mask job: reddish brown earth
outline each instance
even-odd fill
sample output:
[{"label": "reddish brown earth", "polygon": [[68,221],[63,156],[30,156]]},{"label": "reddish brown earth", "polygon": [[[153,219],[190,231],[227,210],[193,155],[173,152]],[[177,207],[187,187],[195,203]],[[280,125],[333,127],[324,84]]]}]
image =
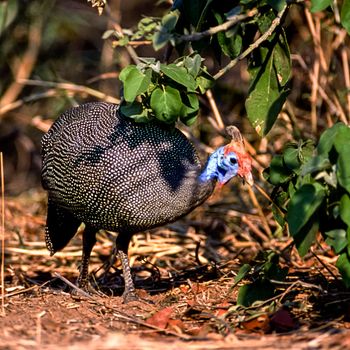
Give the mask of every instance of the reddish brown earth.
[{"label": "reddish brown earth", "polygon": [[[100,233],[91,263],[91,268],[100,288],[110,296],[81,297],[76,293],[72,294],[64,279],[75,282],[81,251],[80,234],[75,238],[64,251],[53,257],[49,256],[43,241],[43,228],[45,220],[45,196],[41,193],[34,192],[21,197],[6,200],[5,261],[5,295],[2,315],[0,319],[0,349],[29,349],[33,348],[56,349],[66,348],[71,349],[165,349],[343,349],[350,348],[349,318],[350,306],[350,295],[341,285],[333,265],[334,259],[330,253],[319,250],[302,261],[293,250],[280,263],[290,269],[285,283],[280,285],[277,296],[263,303],[246,308],[237,306],[237,295],[240,286],[249,282],[245,280],[235,286],[234,278],[243,262],[249,261],[262,248],[268,248],[283,252],[290,242],[284,238],[262,241],[246,235],[254,227],[259,229],[259,219],[253,214],[247,215],[247,219],[242,219],[243,214],[232,210],[234,224],[228,224],[227,218],[219,214],[231,211],[215,205],[215,198],[192,215],[177,223],[135,237],[130,250],[139,296],[143,301],[123,304],[121,296],[122,290],[122,279],[119,265],[108,273],[98,269],[107,258],[112,248],[108,233]],[[230,230],[236,227],[238,233],[233,236]],[[243,225],[244,220],[250,220],[251,225]]]}]

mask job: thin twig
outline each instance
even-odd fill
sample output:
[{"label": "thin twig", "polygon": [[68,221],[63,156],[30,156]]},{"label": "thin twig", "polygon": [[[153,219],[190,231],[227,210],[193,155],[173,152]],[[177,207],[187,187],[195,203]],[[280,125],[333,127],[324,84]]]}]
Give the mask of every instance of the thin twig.
[{"label": "thin twig", "polygon": [[219,72],[214,75],[214,79],[216,80],[223,76],[225,74],[231,69],[241,60],[244,58],[261,45],[261,43],[268,39],[273,33],[279,25],[284,14],[287,8],[287,5],[285,5],[282,10],[278,13],[275,19],[273,20],[271,25],[267,31],[252,44],[242,53],[234,59],[231,61],[229,63],[226,67],[222,68]]},{"label": "thin twig", "polygon": [[[140,46],[147,46],[152,45],[152,41],[148,40],[144,40],[142,41],[129,41],[125,46],[139,47]],[[112,41],[112,47],[116,47],[120,46],[118,40],[116,40]],[[123,44],[122,46],[124,46]]]},{"label": "thin twig", "polygon": [[29,102],[31,102],[46,98],[57,96],[58,92],[56,89],[50,89],[42,93],[36,93],[23,98],[15,101],[6,105],[0,106],[0,116],[1,116],[10,111],[16,109]]},{"label": "thin twig", "polygon": [[81,93],[86,93],[84,94],[90,95],[107,102],[119,104],[120,100],[119,99],[106,94],[94,89],[82,85],[78,85],[71,83],[61,83],[45,81],[37,80],[20,79],[18,82],[22,84],[36,86],[40,86],[44,87],[60,89],[65,90]]},{"label": "thin twig", "polygon": [[178,42],[189,41],[197,41],[203,39],[203,38],[211,36],[220,32],[226,31],[237,23],[254,16],[258,13],[258,9],[252,9],[252,10],[245,14],[241,14],[233,16],[231,19],[221,24],[214,27],[212,27],[207,30],[202,32],[198,32],[191,34],[187,35],[183,35],[176,38],[177,43]]},{"label": "thin twig", "polygon": [[207,90],[206,93],[210,106],[214,115],[217,126],[218,129],[222,131],[224,130],[225,126],[224,124],[221,116],[216,103],[213,97],[211,90]]},{"label": "thin twig", "polygon": [[350,80],[349,63],[349,59],[347,51],[347,49],[344,45],[341,50],[341,54],[342,60],[343,69],[344,75],[343,73],[345,85],[347,92],[346,97],[347,95],[347,99],[348,117],[350,122]]},{"label": "thin twig", "polygon": [[320,66],[320,62],[318,56],[317,56],[314,61],[312,79],[312,86],[310,99],[311,109],[311,129],[314,135],[317,131],[317,93],[319,89],[319,84]]},{"label": "thin twig", "polygon": [[320,19],[316,17],[315,19],[316,23],[316,26],[314,22],[313,23],[313,18],[311,14],[309,9],[305,6],[305,15],[312,37],[315,46],[316,52],[319,57],[320,63],[323,70],[325,73],[327,70],[327,64],[323,50],[321,45],[320,24]]},{"label": "thin twig", "polygon": [[241,219],[242,219],[242,222],[246,224],[250,229],[250,230],[254,232],[256,236],[260,238],[261,240],[265,242],[269,241],[269,238],[258,228],[250,221],[246,215],[243,215]]},{"label": "thin twig", "polygon": [[259,203],[253,190],[250,186],[248,186],[248,190],[250,198],[255,208],[257,209],[259,217],[260,217],[261,221],[266,233],[271,237],[272,236],[272,232],[269,226],[265,215]]},{"label": "thin twig", "polygon": [[59,273],[55,272],[54,271],[53,275],[61,280],[69,286],[75,290],[80,294],[92,300],[94,300],[92,296],[77,286],[61,275]]},{"label": "thin twig", "polygon": [[40,47],[41,43],[42,32],[42,28],[44,20],[43,14],[39,15],[41,16],[37,16],[36,20],[31,24],[28,33],[28,46],[25,53],[21,58],[19,65],[15,73],[15,80],[8,88],[4,93],[0,99],[0,106],[5,106],[15,101],[18,96],[24,87],[17,81],[20,79],[25,79],[29,78],[36,62]]},{"label": "thin twig", "polygon": [[[334,96],[335,102],[333,102],[326,92],[322,86],[318,84],[318,88],[320,95],[325,102],[326,102],[329,108],[331,113],[339,117],[340,120],[346,124],[347,124],[347,120],[344,112],[341,106],[336,102],[338,102],[336,96]],[[296,60],[309,77],[309,79],[312,83],[313,79],[313,76],[309,68],[306,64],[303,58],[299,55],[292,55],[292,59]]]},{"label": "thin twig", "polygon": [[311,253],[319,262],[330,274],[336,281],[340,282],[339,279],[329,268],[317,255],[314,251],[311,250]]}]

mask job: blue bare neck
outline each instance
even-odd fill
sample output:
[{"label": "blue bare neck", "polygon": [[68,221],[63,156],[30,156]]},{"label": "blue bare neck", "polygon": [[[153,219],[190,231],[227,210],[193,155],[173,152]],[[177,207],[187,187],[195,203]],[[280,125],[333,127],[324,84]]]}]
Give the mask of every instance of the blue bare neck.
[{"label": "blue bare neck", "polygon": [[220,172],[222,176],[224,171],[224,170],[219,167],[218,165],[219,161],[219,157],[222,155],[223,151],[223,147],[220,147],[220,148],[210,155],[206,164],[202,172],[199,177],[199,181],[202,182],[207,182],[215,180],[218,180],[220,176]]}]

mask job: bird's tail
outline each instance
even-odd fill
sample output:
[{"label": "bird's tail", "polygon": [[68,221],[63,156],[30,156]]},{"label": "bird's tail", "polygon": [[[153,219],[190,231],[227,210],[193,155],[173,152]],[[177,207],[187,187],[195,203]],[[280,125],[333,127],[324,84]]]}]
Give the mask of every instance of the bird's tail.
[{"label": "bird's tail", "polygon": [[81,221],[77,219],[67,210],[61,207],[54,202],[49,195],[48,202],[48,207],[47,220],[45,230],[45,239],[46,245],[51,255],[55,254],[59,250],[63,249],[74,236],[77,230],[81,223]]}]

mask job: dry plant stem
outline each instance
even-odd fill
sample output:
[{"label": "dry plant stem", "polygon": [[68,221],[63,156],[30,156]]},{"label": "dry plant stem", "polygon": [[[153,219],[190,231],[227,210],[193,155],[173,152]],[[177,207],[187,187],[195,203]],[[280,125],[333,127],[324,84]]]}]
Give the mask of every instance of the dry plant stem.
[{"label": "dry plant stem", "polygon": [[78,287],[74,284],[68,280],[64,277],[59,274],[60,273],[55,272],[53,275],[58,278],[60,279],[68,285],[77,291],[77,292],[85,297],[86,297],[93,300],[92,296],[85,292],[85,291]]},{"label": "dry plant stem", "polygon": [[348,112],[347,110],[349,122],[350,122],[350,80],[349,63],[349,59],[347,49],[344,45],[341,50],[342,63],[343,67],[344,75],[345,86],[347,91],[347,106]]},{"label": "dry plant stem", "polygon": [[2,315],[5,315],[5,280],[4,276],[5,272],[4,270],[5,262],[5,211],[4,188],[4,171],[3,154],[4,153],[0,152],[0,166],[1,188],[1,294],[2,298],[1,307]]},{"label": "dry plant stem", "polygon": [[[334,96],[335,103],[332,100],[327,94],[324,89],[321,85],[318,85],[319,93],[322,98],[327,104],[330,110],[331,114],[338,116],[341,121],[346,124],[347,124],[347,119],[345,114],[336,96]],[[313,76],[308,67],[303,59],[300,55],[292,55],[292,58],[296,60],[308,75],[311,82],[313,81]]]},{"label": "dry plant stem", "polygon": [[53,88],[69,91],[80,93],[84,93],[90,95],[107,102],[119,104],[120,100],[117,98],[108,95],[94,89],[90,88],[86,86],[69,83],[61,83],[45,81],[35,80],[20,79],[18,82],[22,84],[36,86],[40,86],[44,87]]},{"label": "dry plant stem", "polygon": [[86,81],[87,84],[91,84],[98,81],[102,80],[113,79],[117,79],[119,76],[119,72],[107,72],[98,75]]},{"label": "dry plant stem", "polygon": [[311,107],[311,129],[314,135],[316,133],[317,129],[317,94],[319,87],[319,81],[320,65],[318,57],[315,58],[312,77],[312,87],[310,99]]},{"label": "dry plant stem", "polygon": [[315,50],[319,58],[322,69],[325,72],[327,72],[327,67],[328,67],[323,50],[321,45],[320,24],[320,19],[317,17],[315,18],[316,24],[313,22],[313,18],[308,8],[306,6],[305,9],[305,14],[307,21],[312,37],[315,46]]},{"label": "dry plant stem", "polygon": [[271,237],[272,235],[272,233],[266,218],[265,214],[264,214],[260,205],[253,190],[249,185],[248,187],[248,192],[251,200],[255,208],[257,209],[259,217],[260,217],[261,221],[266,233]]},{"label": "dry plant stem", "polygon": [[329,268],[318,256],[315,252],[311,250],[312,255],[313,255],[318,261],[327,271],[334,279],[340,283],[341,283],[339,279]]},{"label": "dry plant stem", "polygon": [[331,94],[331,96],[333,100],[338,112],[339,118],[344,124],[348,124],[347,118],[342,106],[337,95],[335,91],[332,91]]},{"label": "dry plant stem", "polygon": [[41,286],[36,285],[17,291],[5,294],[1,299],[8,298],[19,295],[20,294],[26,293],[33,290],[39,289],[43,287],[51,282],[51,280],[50,280],[46,282],[40,285]]},{"label": "dry plant stem", "polygon": [[314,134],[317,130],[317,103],[318,91],[320,75],[320,64],[325,72],[327,68],[321,47],[320,22],[318,18],[315,19],[316,25],[313,21],[310,11],[305,7],[305,14],[309,28],[311,33],[315,48],[315,59],[313,67],[313,73],[311,76],[312,86],[310,99],[311,107],[311,129]]},{"label": "dry plant stem", "polygon": [[2,106],[0,106],[0,117],[12,110],[16,109],[29,102],[33,102],[42,99],[57,96],[58,92],[56,89],[49,89],[43,93],[39,93],[30,95],[21,99],[15,101],[6,105]]},{"label": "dry plant stem", "polygon": [[259,228],[250,221],[246,215],[243,215],[242,218],[242,222],[246,224],[249,228],[250,230],[254,232],[254,234],[262,240],[262,241],[267,242],[269,239]]},{"label": "dry plant stem", "polygon": [[273,20],[271,25],[267,31],[252,44],[242,53],[233,60],[229,62],[229,64],[214,75],[214,79],[216,80],[223,76],[226,73],[236,65],[239,61],[243,59],[253,51],[257,48],[259,47],[259,45],[270,37],[279,25],[284,14],[287,9],[287,5],[285,5],[282,10],[278,13],[276,18]]},{"label": "dry plant stem", "polygon": [[[152,41],[146,40],[142,41],[129,41],[126,46],[136,47],[143,46],[148,46],[152,45]],[[117,47],[120,46],[118,42],[119,41],[112,41],[112,45],[113,47]]]},{"label": "dry plant stem", "polygon": [[207,90],[206,93],[209,103],[214,115],[217,126],[218,129],[222,131],[222,129],[223,131],[225,126],[222,119],[222,118],[220,114],[216,103],[213,97],[211,90]]},{"label": "dry plant stem", "polygon": [[40,47],[41,43],[42,30],[43,20],[43,16],[37,16],[37,18],[31,25],[29,29],[28,38],[28,47],[21,60],[17,69],[16,69],[14,81],[3,95],[0,100],[0,106],[8,105],[9,104],[16,100],[23,88],[23,85],[18,82],[19,79],[26,79],[30,77],[31,73],[36,62]]},{"label": "dry plant stem", "polygon": [[46,311],[43,311],[37,314],[36,331],[36,340],[37,346],[40,346],[42,338],[42,328],[41,319],[46,313]]},{"label": "dry plant stem", "polygon": [[183,35],[177,38],[176,37],[177,42],[190,41],[197,41],[203,39],[203,38],[211,36],[220,32],[226,31],[233,26],[238,23],[248,18],[252,17],[256,15],[258,11],[257,9],[253,9],[246,14],[241,14],[234,16],[229,20],[217,26],[209,28],[209,29],[205,31],[187,35]]}]

